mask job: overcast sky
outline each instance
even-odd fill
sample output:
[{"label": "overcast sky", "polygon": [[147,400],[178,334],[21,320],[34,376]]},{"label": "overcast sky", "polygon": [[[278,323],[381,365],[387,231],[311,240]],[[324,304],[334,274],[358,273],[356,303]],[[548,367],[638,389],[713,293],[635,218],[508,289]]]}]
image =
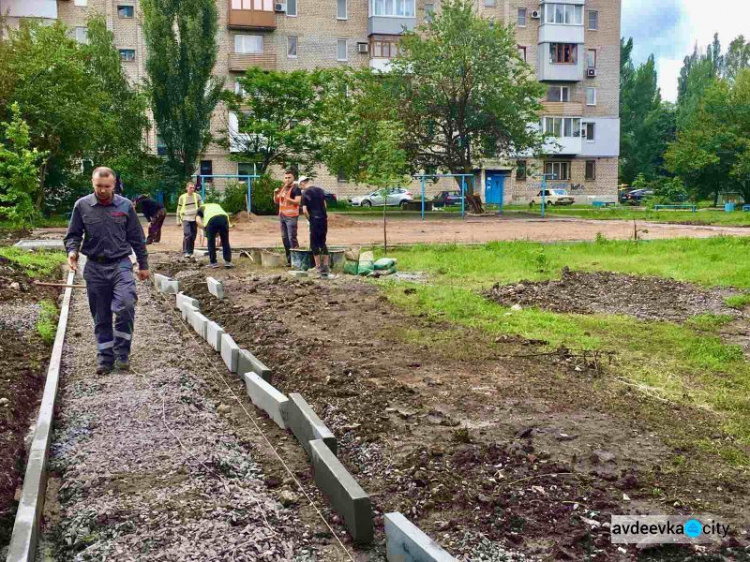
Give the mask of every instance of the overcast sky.
[{"label": "overcast sky", "polygon": [[662,97],[666,100],[675,101],[677,94],[677,79],[685,56],[691,53],[696,42],[703,51],[712,40],[714,33],[718,31],[723,53],[734,38],[741,34],[750,40],[750,0],[622,0],[622,37],[633,37],[635,46],[633,56],[636,65],[645,61],[650,53],[655,55]]}]

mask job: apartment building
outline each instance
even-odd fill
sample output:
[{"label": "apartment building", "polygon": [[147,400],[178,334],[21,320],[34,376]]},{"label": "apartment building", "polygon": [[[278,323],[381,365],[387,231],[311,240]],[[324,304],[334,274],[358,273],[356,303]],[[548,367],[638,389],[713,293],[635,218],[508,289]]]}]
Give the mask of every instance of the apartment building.
[{"label": "apartment building", "polygon": [[[475,187],[489,203],[525,202],[538,191],[543,173],[551,186],[567,188],[581,202],[616,199],[619,146],[619,48],[621,0],[475,0],[477,11],[487,18],[515,24],[519,53],[536,69],[539,79],[547,88],[539,126],[556,137],[556,142],[547,144],[543,158],[522,155],[482,162],[476,171]],[[388,71],[389,59],[398,54],[398,39],[404,29],[413,29],[440,9],[440,0],[216,0],[219,16],[219,51],[214,74],[224,78],[228,88],[237,89],[237,79],[250,65],[268,69],[288,70],[345,65]],[[138,0],[0,0],[4,14],[9,8],[20,17],[34,17],[35,10],[48,18],[58,18],[70,27],[78,40],[86,41],[86,19],[91,13],[104,14],[127,72],[135,83],[145,78],[145,44],[139,21],[142,16]],[[237,119],[221,106],[214,115],[211,128],[216,136],[231,134],[230,151],[212,144],[201,159],[200,170],[203,174],[252,174],[252,166],[235,160],[244,139],[237,131]],[[365,192],[369,187],[350,184],[320,168],[317,183],[342,196]],[[430,193],[456,187],[450,180],[427,184]],[[149,140],[154,151],[162,150],[156,131]]]}]

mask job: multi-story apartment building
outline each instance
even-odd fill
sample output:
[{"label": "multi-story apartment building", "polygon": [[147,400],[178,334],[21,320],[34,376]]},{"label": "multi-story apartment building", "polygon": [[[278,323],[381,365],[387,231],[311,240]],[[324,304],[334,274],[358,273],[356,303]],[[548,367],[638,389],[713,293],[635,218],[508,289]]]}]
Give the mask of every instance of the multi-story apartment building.
[{"label": "multi-story apartment building", "polygon": [[[484,17],[515,24],[519,52],[536,70],[540,81],[547,87],[539,126],[556,137],[557,142],[548,144],[542,158],[521,155],[482,162],[476,172],[475,186],[489,203],[526,201],[539,190],[541,174],[554,175],[556,185],[569,188],[579,201],[616,199],[619,146],[619,49],[621,0],[475,0],[477,11]],[[219,14],[219,52],[214,74],[225,79],[228,88],[237,88],[237,79],[250,65],[268,69],[288,70],[345,65],[388,71],[388,61],[398,53],[398,39],[404,29],[413,29],[440,9],[440,0],[216,0]],[[63,20],[81,42],[86,40],[86,18],[93,13],[105,15],[127,72],[135,83],[145,78],[145,42],[139,22],[142,16],[138,0],[0,0],[3,12],[13,17],[42,17]],[[252,172],[252,166],[237,161],[241,134],[231,143],[229,152],[212,144],[201,159],[200,172],[206,174],[242,174]],[[320,168],[317,181],[326,188],[343,196],[362,192],[369,187],[349,184]],[[236,134],[236,119],[222,106],[216,110],[212,125],[214,135]],[[431,192],[456,186],[445,180],[428,186]],[[154,151],[161,150],[156,131],[149,140]]]}]

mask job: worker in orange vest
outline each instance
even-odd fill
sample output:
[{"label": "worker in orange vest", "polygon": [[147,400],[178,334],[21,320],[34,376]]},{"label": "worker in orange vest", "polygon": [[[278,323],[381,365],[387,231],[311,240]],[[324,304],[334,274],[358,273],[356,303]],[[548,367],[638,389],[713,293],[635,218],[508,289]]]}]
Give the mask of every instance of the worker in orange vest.
[{"label": "worker in orange vest", "polygon": [[302,197],[301,189],[295,183],[295,174],[293,170],[289,169],[285,171],[283,186],[274,190],[273,199],[275,204],[279,205],[279,216],[282,240],[286,254],[287,266],[291,266],[291,249],[298,248],[299,246],[297,235],[301,201]]}]

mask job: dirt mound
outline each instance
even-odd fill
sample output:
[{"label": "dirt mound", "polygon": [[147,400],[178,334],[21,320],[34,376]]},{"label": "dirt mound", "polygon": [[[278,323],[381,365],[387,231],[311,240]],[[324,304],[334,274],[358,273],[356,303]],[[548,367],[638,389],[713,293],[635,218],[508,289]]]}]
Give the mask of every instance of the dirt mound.
[{"label": "dirt mound", "polygon": [[703,290],[690,284],[657,277],[642,277],[606,272],[571,272],[564,267],[561,280],[538,282],[523,281],[512,285],[495,285],[485,296],[503,305],[510,306],[517,304],[524,306],[534,306],[555,312],[584,314],[601,313],[630,315],[643,320],[661,320],[682,322],[693,316],[707,313],[736,315],[736,311],[726,306],[720,293]]},{"label": "dirt mound", "polygon": [[232,216],[232,222],[238,224],[251,222],[256,220],[258,216],[253,213],[249,213],[246,211],[242,211]]},{"label": "dirt mound", "polygon": [[328,214],[328,225],[335,228],[356,227],[369,226],[359,221],[356,221],[352,219],[339,214]]}]

